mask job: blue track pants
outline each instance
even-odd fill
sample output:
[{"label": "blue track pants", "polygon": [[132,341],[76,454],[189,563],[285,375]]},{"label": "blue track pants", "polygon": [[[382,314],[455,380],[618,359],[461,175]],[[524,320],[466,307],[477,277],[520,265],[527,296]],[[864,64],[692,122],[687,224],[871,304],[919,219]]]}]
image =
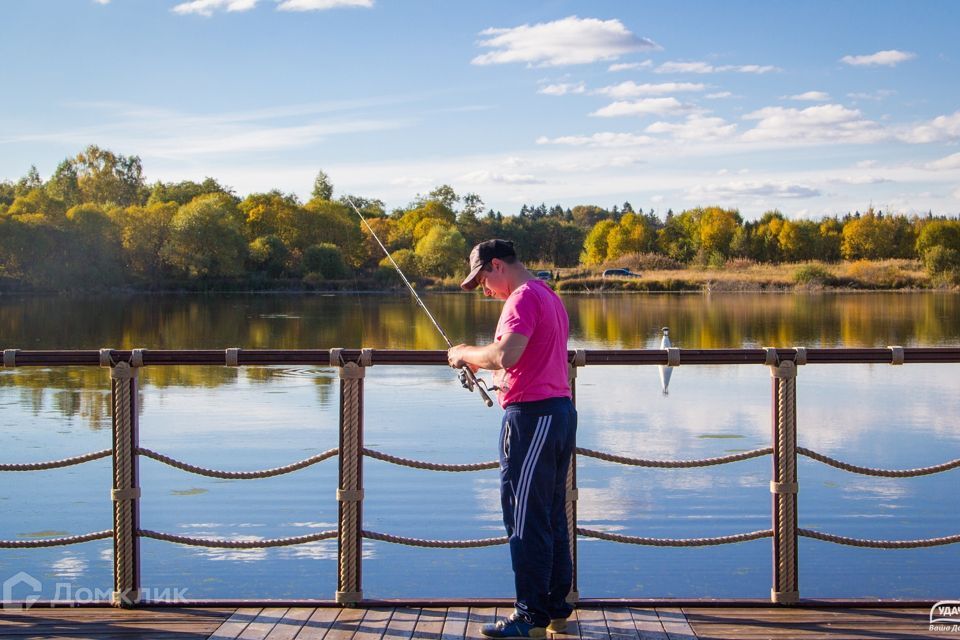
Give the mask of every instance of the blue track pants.
[{"label": "blue track pants", "polygon": [[572,586],[572,566],[566,517],[566,478],[575,443],[577,415],[570,398],[553,398],[546,400],[511,404],[505,410],[501,432],[500,447],[501,497],[504,521],[509,539],[516,591],[516,610],[537,626],[546,626],[551,618],[567,618],[573,609],[565,600]]}]

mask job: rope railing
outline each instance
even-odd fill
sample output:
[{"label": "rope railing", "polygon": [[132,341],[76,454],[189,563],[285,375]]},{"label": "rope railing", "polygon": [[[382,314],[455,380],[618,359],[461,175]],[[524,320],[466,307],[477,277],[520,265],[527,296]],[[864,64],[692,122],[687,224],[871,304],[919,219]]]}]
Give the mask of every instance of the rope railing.
[{"label": "rope railing", "polygon": [[0,540],[0,548],[11,549],[41,548],[72,545],[103,539],[112,538],[114,534],[113,530],[102,531],[72,536],[44,538],[33,540]]},{"label": "rope railing", "polygon": [[960,459],[956,459],[940,464],[921,468],[900,470],[890,470],[860,466],[846,463],[803,447],[798,447],[797,452],[802,455],[839,469],[859,474],[878,477],[901,478],[916,477],[935,474],[951,470],[960,467]]},{"label": "rope railing", "polygon": [[767,447],[720,457],[684,460],[658,460],[626,457],[593,450],[577,446],[576,452],[581,455],[601,460],[625,465],[654,468],[672,469],[706,467],[731,463],[768,455],[772,453],[772,447]]},{"label": "rope railing", "polygon": [[872,540],[847,537],[800,528],[797,533],[801,536],[842,545],[867,548],[892,549],[902,549],[923,548],[953,544],[960,542],[960,534],[935,538],[912,540]]},{"label": "rope railing", "polygon": [[108,457],[112,455],[113,451],[111,448],[99,451],[63,459],[36,463],[12,464],[4,463],[0,465],[0,471],[14,472],[35,471],[63,468],[77,465],[91,461]]},{"label": "rope railing", "polygon": [[[198,547],[233,549],[257,549],[290,546],[337,539],[339,567],[336,600],[349,605],[363,600],[361,573],[363,540],[427,548],[466,549],[508,544],[508,537],[455,540],[422,539],[363,529],[363,457],[396,465],[437,472],[471,472],[498,469],[499,461],[453,464],[410,459],[363,446],[363,406],[365,369],[375,364],[404,365],[446,365],[446,351],[346,350],[229,350],[161,351],[133,350],[63,351],[4,350],[4,367],[98,365],[111,368],[114,448],[58,460],[22,464],[0,463],[0,471],[38,471],[67,467],[113,456],[114,529],[80,535],[26,540],[0,540],[0,548],[20,549],[62,546],[114,538],[115,605],[132,606],[139,602],[140,538]],[[340,373],[340,445],[297,462],[273,468],[248,471],[219,470],[196,465],[138,446],[137,372],[142,366],[187,365],[253,366],[280,364],[305,364],[335,367]],[[960,363],[960,348],[797,349],[640,350],[578,350],[570,352],[570,380],[575,402],[577,369],[587,365],[685,365],[760,364],[769,368],[773,382],[774,445],[717,457],[670,460],[638,458],[576,446],[574,454],[606,462],[645,468],[686,469],[723,465],[771,455],[774,475],[769,488],[773,495],[772,528],[723,536],[686,538],[636,536],[577,526],[576,464],[572,462],[567,479],[566,517],[575,568],[571,602],[579,597],[576,580],[577,538],[589,538],[624,544],[660,547],[699,547],[723,545],[771,538],[774,558],[772,601],[789,605],[799,599],[797,540],[802,537],[849,546],[882,549],[912,549],[960,543],[960,534],[916,540],[872,540],[841,536],[798,527],[797,511],[797,458],[798,454],[845,471],[876,477],[905,478],[932,475],[960,468],[960,459],[914,469],[888,470],[851,464],[797,445],[796,406],[796,370],[804,364],[869,363]],[[238,480],[278,477],[339,457],[337,529],[290,537],[237,540],[172,534],[139,527],[139,482],[138,459],[142,456],[186,472],[217,479]]]},{"label": "rope railing", "polygon": [[715,537],[682,539],[641,537],[613,533],[578,527],[577,532],[580,536],[627,544],[661,547],[691,547],[712,546],[737,543],[772,537],[773,533],[772,529],[762,530],[746,533]]},{"label": "rope railing", "polygon": [[477,463],[461,464],[446,464],[429,462],[405,458],[384,453],[367,448],[363,448],[362,452],[366,456],[396,465],[401,466],[425,470],[449,472],[465,472],[487,470],[495,469],[499,467],[499,461],[493,461]]},{"label": "rope railing", "polygon": [[297,545],[335,538],[339,535],[337,530],[332,530],[299,536],[282,538],[250,540],[232,540],[191,537],[140,529],[137,533],[143,537],[185,545],[213,548],[238,549],[254,549],[280,547]]},{"label": "rope railing", "polygon": [[429,548],[475,548],[501,545],[509,543],[506,536],[492,538],[469,540],[431,540],[400,536],[364,530],[362,533],[364,538],[409,546]]},{"label": "rope railing", "polygon": [[280,476],[308,467],[338,455],[339,449],[333,448],[295,463],[270,469],[251,471],[225,471],[206,468],[186,463],[148,449],[140,447],[136,450],[139,454],[175,468],[195,474],[203,476],[221,479],[259,479]]}]

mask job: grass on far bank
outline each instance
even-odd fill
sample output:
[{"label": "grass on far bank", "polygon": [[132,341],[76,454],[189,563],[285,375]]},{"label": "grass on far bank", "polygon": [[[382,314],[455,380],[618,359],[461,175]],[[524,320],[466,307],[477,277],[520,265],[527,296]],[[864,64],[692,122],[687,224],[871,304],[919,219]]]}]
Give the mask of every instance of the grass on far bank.
[{"label": "grass on far bank", "polygon": [[[946,288],[956,287],[956,283],[948,279],[933,279],[916,260],[855,261],[851,262],[827,263],[816,261],[797,263],[769,264],[734,258],[721,267],[664,265],[668,268],[647,268],[614,263],[593,269],[558,270],[560,277],[556,285],[560,291],[774,291],[839,289],[884,290]],[[601,277],[605,268],[628,268],[640,275],[634,277]]]}]

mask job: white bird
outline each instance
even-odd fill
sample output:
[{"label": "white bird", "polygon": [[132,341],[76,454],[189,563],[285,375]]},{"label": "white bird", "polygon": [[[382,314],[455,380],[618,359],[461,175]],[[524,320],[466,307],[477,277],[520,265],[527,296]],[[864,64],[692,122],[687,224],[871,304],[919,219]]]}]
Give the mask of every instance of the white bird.
[{"label": "white bird", "polygon": [[[668,388],[673,369],[674,367],[667,365],[658,365],[661,382],[663,395],[668,395]],[[664,350],[671,348],[672,346],[669,336],[669,327],[663,327],[660,348]]]}]

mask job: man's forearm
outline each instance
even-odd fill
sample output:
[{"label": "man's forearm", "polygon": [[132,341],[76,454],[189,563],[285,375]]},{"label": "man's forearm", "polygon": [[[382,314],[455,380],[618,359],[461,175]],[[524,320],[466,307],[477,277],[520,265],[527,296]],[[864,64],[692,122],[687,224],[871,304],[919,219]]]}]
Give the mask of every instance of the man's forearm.
[{"label": "man's forearm", "polygon": [[493,343],[483,346],[463,346],[461,355],[462,359],[473,366],[488,370],[497,370],[502,368],[501,351],[497,343]]}]

